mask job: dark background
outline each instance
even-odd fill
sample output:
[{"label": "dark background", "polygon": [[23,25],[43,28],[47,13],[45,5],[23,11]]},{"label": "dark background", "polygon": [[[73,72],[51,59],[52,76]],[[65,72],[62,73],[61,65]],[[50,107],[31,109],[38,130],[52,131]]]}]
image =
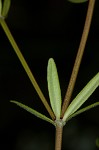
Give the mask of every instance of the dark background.
[{"label": "dark background", "polygon": [[[65,93],[69,80],[75,58],[79,44],[84,24],[88,3],[88,2],[81,4],[73,4],[65,0],[38,0],[34,1],[30,0],[12,0],[10,11],[6,21],[12,33],[32,71],[46,98],[49,101],[46,76],[47,64],[49,58],[53,57],[57,65],[60,81],[62,93],[62,98],[64,98]],[[30,106],[49,117],[49,116],[35,91],[10,44],[3,31],[0,26],[0,133],[1,137],[0,144],[3,150],[9,149],[12,150],[37,150],[41,149],[46,150],[54,150],[54,141],[55,131],[54,127],[50,124],[46,122],[39,119],[25,111],[14,104],[10,103],[10,100],[16,100]],[[82,114],[68,122],[64,129],[63,140],[63,144],[62,149],[65,150],[94,150],[98,149],[96,145],[96,140],[99,136],[99,107],[96,108]],[[91,27],[82,62],[78,76],[72,99],[76,96],[76,95],[86,84],[99,70],[99,5],[99,1],[97,0],[96,1],[93,18]],[[99,88],[94,93],[84,105],[85,106],[95,102],[99,100]]]}]

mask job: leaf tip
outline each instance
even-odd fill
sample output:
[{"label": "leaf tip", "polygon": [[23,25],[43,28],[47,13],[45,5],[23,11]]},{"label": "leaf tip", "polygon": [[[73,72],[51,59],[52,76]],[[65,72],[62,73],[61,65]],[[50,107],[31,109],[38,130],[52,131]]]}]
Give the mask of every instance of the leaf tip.
[{"label": "leaf tip", "polygon": [[56,65],[53,58],[50,58],[48,62],[47,74],[48,88],[50,100],[51,105],[52,109],[55,114],[56,118],[58,119],[60,118],[61,108],[61,93],[59,81],[57,70]]}]

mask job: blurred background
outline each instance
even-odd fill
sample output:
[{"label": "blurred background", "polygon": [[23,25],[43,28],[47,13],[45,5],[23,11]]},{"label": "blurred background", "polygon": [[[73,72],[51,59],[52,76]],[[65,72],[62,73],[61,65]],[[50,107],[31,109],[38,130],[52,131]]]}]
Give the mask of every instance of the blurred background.
[{"label": "blurred background", "polygon": [[[47,63],[49,58],[53,57],[56,63],[59,75],[60,82],[62,94],[62,99],[64,99],[65,94],[68,84],[73,65],[75,59],[81,36],[84,24],[88,3],[88,2],[81,4],[75,4],[71,3],[66,0],[38,0],[34,1],[30,0],[12,0],[11,7],[6,21],[21,51],[29,65],[33,73],[47,100],[49,101],[47,86]],[[3,150],[9,149],[12,150],[37,150],[41,149],[46,150],[54,150],[54,146],[55,128],[50,124],[44,121],[39,119],[20,108],[14,104],[10,103],[10,100],[16,100],[21,102],[35,109],[49,117],[49,116],[33,87],[20,63],[4,32],[0,26],[0,133],[1,137],[0,144]],[[97,107],[80,115],[71,120],[67,124],[64,128],[62,150],[95,150],[99,149],[96,145],[96,139],[99,138],[99,107]],[[73,99],[77,94],[86,84],[99,70],[99,5],[99,1],[96,0],[92,23],[81,66],[79,72],[77,80],[72,98]],[[83,106],[83,107],[93,103],[99,100],[99,89],[97,89],[89,99]]]}]

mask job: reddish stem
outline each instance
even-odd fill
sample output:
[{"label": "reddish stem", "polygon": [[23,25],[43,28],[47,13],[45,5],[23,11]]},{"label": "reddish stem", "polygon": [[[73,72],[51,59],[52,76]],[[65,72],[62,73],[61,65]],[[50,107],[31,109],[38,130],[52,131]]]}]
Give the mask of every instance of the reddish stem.
[{"label": "reddish stem", "polygon": [[80,66],[84,51],[86,43],[87,40],[90,27],[93,13],[95,2],[95,0],[89,0],[89,3],[87,13],[84,27],[80,43],[78,50],[78,51],[75,61],[71,76],[68,87],[66,93],[63,104],[62,109],[61,118],[63,118],[65,112],[69,104],[72,94],[75,84],[78,73]]}]

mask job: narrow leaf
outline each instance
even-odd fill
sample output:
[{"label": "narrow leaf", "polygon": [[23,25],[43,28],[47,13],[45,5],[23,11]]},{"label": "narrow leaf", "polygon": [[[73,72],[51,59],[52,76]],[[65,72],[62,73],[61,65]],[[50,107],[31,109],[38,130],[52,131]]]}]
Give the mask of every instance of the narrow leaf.
[{"label": "narrow leaf", "polygon": [[87,1],[89,0],[67,0],[73,3],[82,3]]},{"label": "narrow leaf", "polygon": [[90,105],[86,107],[79,110],[70,116],[66,121],[67,121],[76,116],[86,111],[99,105],[99,102],[97,102],[95,103]]},{"label": "narrow leaf", "polygon": [[16,101],[12,100],[10,102],[17,104],[19,106],[32,114],[39,118],[41,118],[41,119],[46,121],[54,125],[55,125],[54,121],[44,115],[33,109],[29,107],[28,106]]},{"label": "narrow leaf", "polygon": [[53,110],[54,114],[55,112],[56,118],[57,119],[61,118],[60,117],[61,109],[61,93],[59,81],[57,70],[55,63],[53,59],[54,58],[50,58],[48,62],[47,74],[48,88],[50,100],[51,106]]},{"label": "narrow leaf", "polygon": [[97,73],[88,83],[81,91],[70,104],[67,109],[64,115],[63,119],[65,122],[70,115],[71,115],[81,107],[81,106],[89,97],[95,90],[99,85],[99,73]]},{"label": "narrow leaf", "polygon": [[2,12],[2,16],[5,17],[7,16],[11,3],[11,0],[4,0],[3,5]]}]

